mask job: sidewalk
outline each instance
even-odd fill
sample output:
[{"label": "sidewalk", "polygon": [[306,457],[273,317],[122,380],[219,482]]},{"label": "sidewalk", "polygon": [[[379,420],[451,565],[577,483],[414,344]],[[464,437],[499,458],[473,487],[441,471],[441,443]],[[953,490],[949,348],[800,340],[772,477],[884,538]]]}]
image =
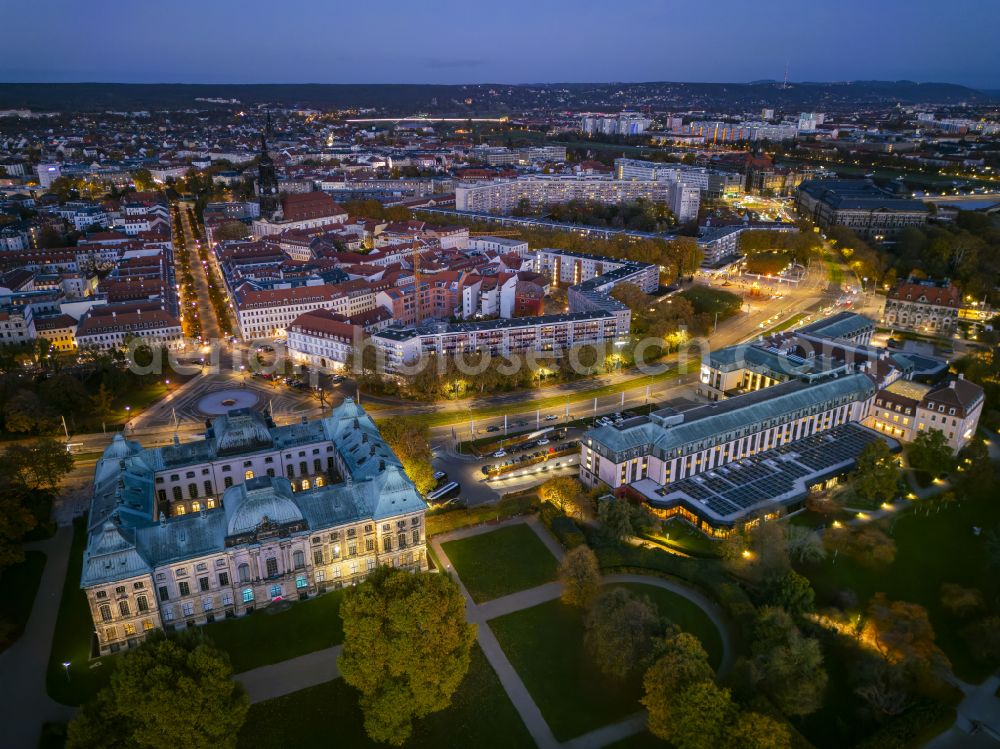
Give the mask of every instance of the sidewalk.
[{"label": "sidewalk", "polygon": [[35,749],[38,745],[42,724],[46,722],[67,722],[73,715],[76,709],[57,703],[49,697],[46,690],[47,667],[67,569],[73,531],[72,526],[60,526],[53,538],[27,545],[26,549],[42,551],[46,554],[46,561],[36,598],[23,635],[0,656],[0,722],[3,726],[3,746],[9,749]]}]

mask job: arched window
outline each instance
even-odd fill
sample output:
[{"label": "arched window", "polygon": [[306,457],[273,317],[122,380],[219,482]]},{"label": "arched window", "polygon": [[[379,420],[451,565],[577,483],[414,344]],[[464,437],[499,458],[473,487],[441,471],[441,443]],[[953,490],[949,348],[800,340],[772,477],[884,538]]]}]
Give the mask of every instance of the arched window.
[{"label": "arched window", "polygon": [[190,498],[194,499],[198,497],[198,488],[196,483],[190,483],[188,486],[188,491]]},{"label": "arched window", "polygon": [[296,569],[304,568],[304,553],[300,550],[296,550],[293,554],[293,564]]},{"label": "arched window", "polygon": [[308,472],[308,465],[306,461],[302,461],[299,465],[299,471],[300,475],[306,475]]},{"label": "arched window", "polygon": [[213,494],[213,489],[212,484],[210,480],[206,480],[202,483],[204,483],[204,492],[206,496]]},{"label": "arched window", "polygon": [[239,579],[241,583],[248,583],[250,580],[250,569],[248,563],[241,563],[238,567],[238,573]]},{"label": "arched window", "polygon": [[119,601],[119,608],[121,616],[126,617],[130,616],[130,609],[129,604],[127,600]]},{"label": "arched window", "polygon": [[180,501],[183,499],[182,494],[182,490],[180,486],[174,486],[172,489],[173,497],[175,501]]},{"label": "arched window", "polygon": [[242,591],[242,599],[244,603],[248,603],[253,602],[254,598],[254,593],[252,588],[247,588]]},{"label": "arched window", "polygon": [[200,512],[201,508],[201,503],[197,501],[191,503],[192,511],[193,512]]},{"label": "arched window", "polygon": [[316,487],[322,487],[326,484],[325,483],[324,477],[320,476],[319,475],[316,479],[315,483]]},{"label": "arched window", "polygon": [[245,480],[250,480],[254,478],[254,472],[251,468],[251,470],[247,470],[245,473]]},{"label": "arched window", "polygon": [[294,476],[294,467],[292,464],[288,464],[286,468],[286,473],[288,478],[293,478]]},{"label": "arched window", "polygon": [[228,488],[232,487],[233,483],[232,477],[228,476],[224,477],[224,488]]},{"label": "arched window", "polygon": [[137,602],[137,608],[140,613],[148,611],[148,601],[146,596],[138,596],[136,600]]},{"label": "arched window", "polygon": [[269,557],[266,561],[266,569],[268,577],[273,577],[278,575],[278,568],[277,559],[273,557]]},{"label": "arched window", "polygon": [[322,471],[322,466],[321,459],[317,458],[313,460],[314,468],[314,472],[318,473]]},{"label": "arched window", "polygon": [[100,612],[102,621],[107,622],[112,620],[112,616],[111,609],[109,605],[105,604],[100,607]]},{"label": "arched window", "polygon": [[308,490],[310,487],[310,483],[308,479],[303,479],[301,483],[301,486],[302,490]]},{"label": "arched window", "polygon": [[282,596],[282,588],[280,584],[276,584],[271,586],[270,591],[270,595],[272,599],[279,598]]}]

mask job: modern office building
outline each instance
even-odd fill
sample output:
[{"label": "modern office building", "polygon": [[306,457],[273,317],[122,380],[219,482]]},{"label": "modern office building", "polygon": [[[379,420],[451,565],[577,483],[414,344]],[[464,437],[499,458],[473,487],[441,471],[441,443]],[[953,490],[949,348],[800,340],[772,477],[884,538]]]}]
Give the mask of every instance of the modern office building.
[{"label": "modern office building", "polygon": [[[702,405],[682,401],[615,426],[604,426],[588,431],[581,443],[580,479],[590,486],[605,486],[643,501],[660,517],[681,516],[709,535],[723,537],[742,525],[797,509],[813,487],[821,486],[852,469],[862,448],[882,437],[894,448],[925,430],[940,430],[956,453],[974,436],[985,399],[982,388],[961,378],[946,380],[947,363],[870,346],[874,322],[854,313],[842,313],[789,333],[784,333],[713,352],[702,365],[698,390],[712,402]],[[935,381],[932,386],[913,379],[918,376]]]},{"label": "modern office building", "polygon": [[86,593],[95,631],[95,657],[139,645],[150,631],[182,629],[248,613],[284,599],[304,599],[363,580],[378,564],[407,569],[426,569],[424,517],[426,505],[366,412],[349,398],[326,419],[277,427],[266,414],[239,408],[213,420],[203,440],[148,449],[118,434],[97,462],[80,586]]}]

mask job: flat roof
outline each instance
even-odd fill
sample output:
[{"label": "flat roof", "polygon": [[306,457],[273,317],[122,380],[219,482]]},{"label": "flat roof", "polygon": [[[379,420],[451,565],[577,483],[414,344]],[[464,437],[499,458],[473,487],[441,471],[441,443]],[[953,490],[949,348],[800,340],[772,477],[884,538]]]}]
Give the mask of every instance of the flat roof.
[{"label": "flat roof", "polygon": [[629,485],[643,496],[653,508],[667,509],[681,505],[712,522],[729,526],[756,512],[769,511],[792,504],[806,496],[809,487],[818,482],[852,469],[864,448],[877,440],[884,440],[894,451],[900,448],[898,442],[859,424],[851,422],[782,446],[664,485],[647,478]]}]

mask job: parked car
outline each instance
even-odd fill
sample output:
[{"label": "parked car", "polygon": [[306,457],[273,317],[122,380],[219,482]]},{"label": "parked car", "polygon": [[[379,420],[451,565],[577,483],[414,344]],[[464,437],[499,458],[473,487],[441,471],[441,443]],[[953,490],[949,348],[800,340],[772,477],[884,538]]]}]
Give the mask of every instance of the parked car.
[{"label": "parked car", "polygon": [[507,454],[505,450],[501,449],[493,453],[491,457],[497,458],[501,458],[506,457]]},{"label": "parked car", "polygon": [[543,438],[538,440],[536,444],[540,446],[548,445],[550,441],[547,439]]},{"label": "parked car", "polygon": [[543,419],[546,421],[553,421],[559,419],[558,415],[554,414],[549,414]]},{"label": "parked car", "polygon": [[486,432],[491,433],[498,432],[501,428],[497,425],[491,425],[486,428]]}]

